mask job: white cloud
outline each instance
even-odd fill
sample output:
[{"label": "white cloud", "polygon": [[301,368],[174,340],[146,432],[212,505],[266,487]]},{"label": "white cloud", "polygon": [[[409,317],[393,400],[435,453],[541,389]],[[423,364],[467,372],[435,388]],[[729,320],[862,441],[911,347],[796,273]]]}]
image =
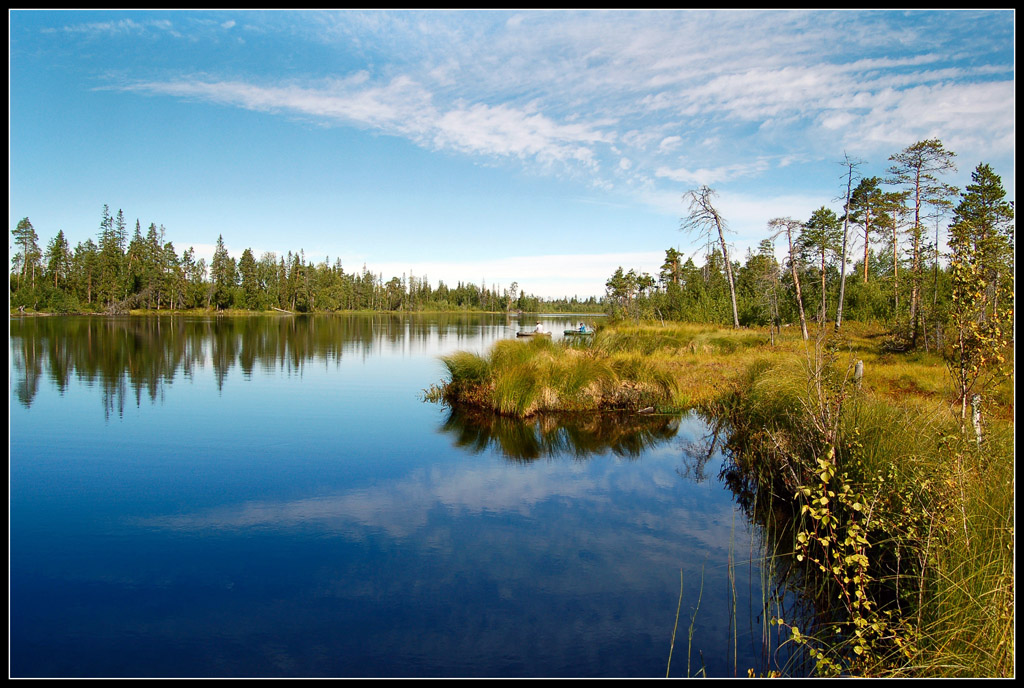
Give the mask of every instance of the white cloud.
[{"label": "white cloud", "polygon": [[749,162],[740,163],[712,168],[700,168],[693,170],[681,167],[677,168],[660,167],[654,171],[655,176],[669,179],[676,182],[710,186],[742,177],[748,177],[762,172],[770,168],[770,163],[766,160],[760,159]]},{"label": "white cloud", "polygon": [[560,124],[542,114],[503,105],[475,104],[446,112],[427,125],[434,133],[431,141],[439,148],[494,155],[533,156],[543,161],[560,160],[575,160],[587,163],[592,160],[592,150],[582,145],[611,141],[609,136],[586,124]]},{"label": "white cloud", "polygon": [[658,148],[660,152],[665,152],[673,150],[678,147],[682,139],[678,136],[670,136],[664,138],[660,143]]},{"label": "white cloud", "polygon": [[599,499],[591,481],[582,479],[571,463],[538,463],[534,470],[511,473],[501,466],[483,469],[454,472],[437,469],[421,471],[389,484],[322,497],[289,501],[254,501],[185,514],[150,517],[138,520],[139,525],[149,528],[160,528],[184,532],[262,528],[286,529],[313,525],[325,531],[357,538],[363,536],[367,530],[379,530],[397,538],[410,537],[428,525],[429,513],[440,505],[455,512],[478,513],[483,511],[529,514],[537,504],[549,499],[565,497]]},{"label": "white cloud", "polygon": [[575,161],[588,168],[594,165],[594,152],[589,146],[597,143],[610,144],[614,136],[601,130],[601,125],[578,122],[561,123],[531,107],[521,108],[506,104],[466,103],[459,101],[446,110],[434,105],[434,96],[410,77],[401,76],[382,86],[367,84],[364,71],[319,87],[285,86],[261,86],[237,81],[183,80],[168,82],[146,82],[123,86],[127,90],[198,99],[260,111],[279,111],[374,127],[392,134],[404,135],[435,148],[489,156],[515,156],[535,159],[545,163]]},{"label": "white cloud", "polygon": [[[1014,89],[1012,60],[979,64],[977,47],[965,42],[973,23],[990,27],[993,13],[904,15],[886,12],[674,12],[362,13],[318,14],[304,25],[310,38],[343,52],[356,44],[366,66],[340,79],[313,78],[291,82],[201,78],[138,82],[125,89],[205,100],[244,108],[373,128],[428,148],[486,159],[513,159],[551,171],[588,175],[591,187],[601,189],[645,189],[659,183],[709,184],[753,183],[789,160],[823,159],[848,150],[883,158],[919,139],[934,136],[970,158],[1012,150],[1014,143]],[[677,156],[685,141],[689,143],[685,161]]]}]

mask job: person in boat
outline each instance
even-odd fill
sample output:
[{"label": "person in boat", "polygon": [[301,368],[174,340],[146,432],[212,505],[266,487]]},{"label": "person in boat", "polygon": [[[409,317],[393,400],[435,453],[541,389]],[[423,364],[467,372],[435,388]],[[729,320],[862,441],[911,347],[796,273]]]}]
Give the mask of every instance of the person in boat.
[{"label": "person in boat", "polygon": [[584,323],[580,321],[579,325],[578,330],[581,333],[586,333],[586,327]]},{"label": "person in boat", "polygon": [[537,321],[534,331],[534,333],[541,334],[545,333],[541,322]]}]

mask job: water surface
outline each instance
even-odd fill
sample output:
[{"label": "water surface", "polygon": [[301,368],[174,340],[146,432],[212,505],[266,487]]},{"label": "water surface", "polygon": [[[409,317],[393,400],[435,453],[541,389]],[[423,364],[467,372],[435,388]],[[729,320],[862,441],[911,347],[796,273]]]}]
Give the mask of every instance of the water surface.
[{"label": "water surface", "polygon": [[[664,677],[671,652],[671,675],[745,676],[786,662],[762,619],[766,584],[758,564],[759,538],[719,476],[723,460],[713,428],[694,415],[520,422],[462,413],[421,401],[421,391],[444,377],[439,355],[457,350],[485,351],[489,345],[533,324],[495,315],[351,316],[292,317],[61,317],[10,319],[10,672],[17,677]],[[545,316],[547,327],[556,334],[580,321],[579,316]]]}]

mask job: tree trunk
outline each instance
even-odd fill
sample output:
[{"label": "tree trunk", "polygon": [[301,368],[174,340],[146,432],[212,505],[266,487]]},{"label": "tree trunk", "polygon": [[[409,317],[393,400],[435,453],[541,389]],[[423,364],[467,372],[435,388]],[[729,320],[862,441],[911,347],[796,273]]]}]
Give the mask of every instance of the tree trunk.
[{"label": "tree trunk", "polygon": [[732,270],[721,223],[716,217],[716,222],[727,275],[730,288],[730,292],[733,315],[733,322],[734,328],[739,328],[738,311],[734,280]]},{"label": "tree trunk", "polygon": [[870,216],[870,209],[866,209],[865,214],[864,232],[865,240],[863,270],[863,275],[864,283],[867,284],[869,277],[869,270],[868,266],[869,260]]},{"label": "tree trunk", "polygon": [[918,334],[920,303],[919,305],[920,293],[920,213],[921,203],[920,196],[921,188],[920,169],[918,169],[915,179],[915,205],[911,286],[910,320],[911,332],[911,347],[916,347]]},{"label": "tree trunk", "polygon": [[840,269],[840,286],[838,298],[835,326],[837,330],[841,329],[845,291],[845,282],[846,278],[845,271],[847,248],[850,198],[851,194],[853,164],[851,163],[849,167],[848,178],[848,185],[844,210],[843,234],[842,243]]},{"label": "tree trunk", "polygon": [[896,223],[894,221],[893,226],[893,268],[894,290],[894,310],[893,314],[894,320],[898,319],[898,306],[899,302],[898,281],[898,232]]},{"label": "tree trunk", "polygon": [[820,272],[821,280],[821,296],[822,300],[821,305],[821,313],[819,319],[819,324],[823,326],[827,318],[826,276],[826,255],[824,243],[822,247]]},{"label": "tree trunk", "polygon": [[791,267],[796,293],[802,336],[805,341],[809,339],[806,322],[798,273],[795,260],[791,234],[791,230],[788,226],[786,230],[788,242]]}]

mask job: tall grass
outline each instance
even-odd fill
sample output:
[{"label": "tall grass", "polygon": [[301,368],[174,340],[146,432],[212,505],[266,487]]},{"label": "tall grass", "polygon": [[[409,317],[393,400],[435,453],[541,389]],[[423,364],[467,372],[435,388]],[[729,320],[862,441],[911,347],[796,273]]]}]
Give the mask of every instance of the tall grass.
[{"label": "tall grass", "polygon": [[673,406],[678,388],[676,379],[663,362],[631,351],[606,352],[592,347],[558,343],[545,338],[536,338],[528,341],[501,340],[485,355],[459,352],[443,358],[450,379],[443,388],[445,398],[452,402],[493,409],[504,415],[527,417],[541,412],[562,411],[588,411],[612,409],[635,410],[644,408]]},{"label": "tall grass", "polygon": [[[962,434],[941,393],[946,387],[926,361],[899,361],[875,378],[873,387],[855,388],[844,372],[850,368],[833,347],[831,355],[810,347],[804,360],[789,357],[753,365],[726,409],[737,430],[732,441],[736,463],[766,495],[805,506],[792,527],[775,529],[781,547],[803,555],[801,586],[824,610],[816,655],[820,671],[895,676],[1013,676],[1013,427],[993,414],[982,446]],[[915,392],[894,394],[889,382],[907,376]],[[929,374],[906,372],[916,366],[928,369]],[[833,627],[844,630],[843,636],[826,634]],[[819,550],[808,549],[808,542],[823,543]],[[864,567],[850,566],[863,555]],[[831,560],[824,568],[809,564]],[[863,546],[848,536],[864,537]]]},{"label": "tall grass", "polygon": [[[820,646],[811,653],[822,671],[889,676],[1012,676],[1014,672],[1014,484],[1013,379],[987,391],[984,441],[963,435],[951,407],[952,390],[941,359],[935,353],[883,353],[877,330],[849,327],[843,337],[826,336],[804,343],[797,333],[784,333],[772,343],[766,332],[683,324],[632,324],[601,328],[591,342],[566,345],[545,339],[499,341],[487,355],[457,354],[444,358],[451,380],[442,388],[446,399],[521,417],[544,411],[697,407],[728,420],[731,430],[728,448],[741,483],[757,487],[755,518],[769,518],[776,570],[789,572],[822,608]],[[805,556],[839,557],[839,563],[816,573]],[[863,384],[853,384],[851,373],[854,360],[864,361]],[[777,514],[788,514],[789,522],[774,522]]]}]

